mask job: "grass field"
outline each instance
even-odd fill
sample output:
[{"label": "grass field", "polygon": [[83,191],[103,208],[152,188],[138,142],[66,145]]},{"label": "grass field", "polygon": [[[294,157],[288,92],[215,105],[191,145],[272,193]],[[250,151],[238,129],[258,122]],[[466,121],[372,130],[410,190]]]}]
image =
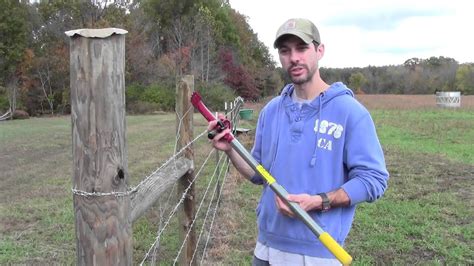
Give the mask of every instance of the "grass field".
[{"label": "grass field", "polygon": [[[346,249],[354,258],[354,265],[413,265],[474,265],[474,110],[474,97],[463,97],[463,108],[455,110],[440,109],[435,107],[428,96],[402,99],[397,96],[381,96],[363,95],[357,98],[371,110],[386,157],[387,165],[391,176],[388,190],[382,199],[372,204],[361,204],[358,208],[354,225],[346,244]],[[75,241],[71,186],[72,182],[71,128],[69,116],[0,122],[0,264],[75,264]],[[233,169],[224,186],[221,201],[205,264],[236,265],[249,265],[255,241],[256,227],[254,210],[261,189],[239,178]],[[131,187],[136,184],[173,154],[175,135],[175,118],[173,114],[148,116],[131,116],[127,118],[128,161]],[[160,206],[156,205],[133,225],[135,264],[139,263],[155,238],[159,222]],[[171,228],[161,238],[160,260],[165,266],[173,260],[179,246],[175,229]],[[206,140],[200,140],[195,146],[197,167],[210,150]],[[200,133],[206,126],[198,114],[195,118],[195,133]],[[251,147],[252,132],[241,139],[246,146]],[[256,114],[253,119],[246,122],[245,127],[254,128]],[[201,191],[206,186],[205,176],[196,188]],[[247,105],[257,110],[259,105]],[[206,169],[205,174],[213,170]]]}]

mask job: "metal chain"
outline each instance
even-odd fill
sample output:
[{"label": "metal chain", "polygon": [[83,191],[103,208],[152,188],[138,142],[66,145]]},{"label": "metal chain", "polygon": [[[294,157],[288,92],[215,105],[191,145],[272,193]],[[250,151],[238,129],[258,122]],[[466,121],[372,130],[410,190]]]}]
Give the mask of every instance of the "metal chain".
[{"label": "metal chain", "polygon": [[72,188],[72,191],[74,195],[84,196],[87,197],[92,196],[96,197],[101,196],[113,196],[120,197],[127,196],[138,191],[141,185],[142,185],[146,182],[154,175],[166,166],[178,156],[194,142],[208,132],[206,130],[201,133],[194,139],[186,145],[179,151],[167,160],[165,163],[155,170],[138,184],[138,185],[130,189],[129,189],[125,192],[114,191],[112,192],[88,192],[80,190],[75,189],[77,188]]}]

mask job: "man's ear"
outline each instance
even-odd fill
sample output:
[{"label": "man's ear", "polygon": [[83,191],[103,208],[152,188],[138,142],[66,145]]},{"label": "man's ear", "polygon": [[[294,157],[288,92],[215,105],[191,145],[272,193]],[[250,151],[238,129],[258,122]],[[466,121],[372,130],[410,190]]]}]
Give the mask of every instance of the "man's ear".
[{"label": "man's ear", "polygon": [[316,49],[317,57],[319,61],[324,55],[325,49],[325,48],[324,44],[319,44],[317,48]]}]

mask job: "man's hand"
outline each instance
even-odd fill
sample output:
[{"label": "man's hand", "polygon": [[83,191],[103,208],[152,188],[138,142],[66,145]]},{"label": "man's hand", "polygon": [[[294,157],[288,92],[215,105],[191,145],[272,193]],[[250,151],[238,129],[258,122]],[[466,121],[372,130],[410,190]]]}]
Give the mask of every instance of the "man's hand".
[{"label": "man's hand", "polygon": [[[299,206],[307,212],[310,211],[318,211],[322,210],[322,200],[321,196],[317,195],[301,194],[289,194],[287,197],[288,200],[299,204]],[[338,207],[345,207],[350,205],[350,199],[345,191],[341,188],[334,191],[328,192],[327,195],[330,202],[331,208]],[[276,204],[279,211],[283,214],[294,218],[294,214],[288,206],[276,195]]]},{"label": "man's hand", "polygon": [[[227,128],[221,132],[215,135],[213,139],[209,141],[212,142],[213,147],[214,147],[219,150],[224,151],[226,152],[231,150],[232,149],[230,143],[228,142],[224,139],[223,138],[226,134],[231,133],[231,130]],[[212,131],[216,129],[217,123],[217,119],[213,121],[209,122],[207,130]],[[222,114],[218,114],[218,119],[225,119],[225,116]]]},{"label": "man's hand", "polygon": [[[286,197],[289,201],[297,203],[301,208],[307,212],[314,210],[322,210],[322,199],[319,195],[299,194],[290,194]],[[294,217],[295,215],[291,210],[280,197],[276,196],[276,204],[279,211],[283,214],[290,217]]]}]

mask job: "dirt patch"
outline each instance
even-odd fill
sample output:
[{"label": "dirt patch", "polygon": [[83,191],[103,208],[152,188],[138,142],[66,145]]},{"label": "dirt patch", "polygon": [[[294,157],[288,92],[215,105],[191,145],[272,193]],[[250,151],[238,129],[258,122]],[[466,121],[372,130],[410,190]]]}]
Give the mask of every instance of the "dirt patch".
[{"label": "dirt patch", "polygon": [[[425,261],[429,261],[436,257],[436,252],[435,252],[431,250],[423,249],[423,248],[419,246],[415,246],[413,250],[408,254],[407,258],[406,263],[412,265],[417,265],[422,264],[427,262]],[[444,259],[438,259],[440,265],[444,265],[445,263]]]},{"label": "dirt patch", "polygon": [[[457,195],[464,200],[472,202],[474,199],[474,165],[452,161],[438,155],[423,153],[405,153],[401,154],[386,150],[385,154],[387,163],[387,167],[391,175],[390,182],[404,182],[407,187],[406,191],[413,191],[414,194],[403,195],[411,199],[415,199],[434,192],[440,192],[449,191]],[[421,188],[419,190],[415,189],[417,187]]]},{"label": "dirt patch", "polygon": [[0,167],[0,196],[0,201],[5,202],[11,202],[22,201],[30,199],[34,196],[43,194],[46,197],[52,197],[56,195],[55,192],[60,192],[61,197],[65,193],[56,190],[56,187],[49,185],[47,190],[42,186],[35,185],[38,183],[42,183],[47,179],[54,177],[60,178],[64,175],[64,180],[57,181],[56,183],[70,182],[71,170],[72,170],[70,160],[71,155],[66,153],[69,150],[64,146],[50,147],[46,149],[38,149],[6,148],[5,154],[1,156],[2,163]]}]

